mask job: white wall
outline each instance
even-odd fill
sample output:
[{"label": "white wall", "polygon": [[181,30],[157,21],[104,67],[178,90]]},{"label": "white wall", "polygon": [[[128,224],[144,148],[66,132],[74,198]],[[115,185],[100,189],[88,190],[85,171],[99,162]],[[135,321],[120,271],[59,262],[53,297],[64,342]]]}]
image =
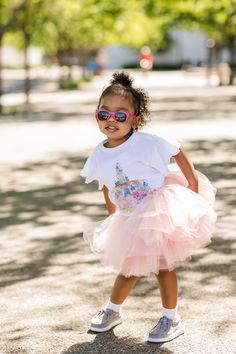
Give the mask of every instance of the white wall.
[{"label": "white wall", "polygon": [[[208,59],[208,50],[206,44],[207,36],[201,31],[196,30],[191,32],[185,30],[175,29],[172,33],[174,44],[167,51],[161,52],[155,55],[155,64],[176,64],[186,62],[190,62],[193,66],[200,62],[207,63]],[[104,62],[106,68],[111,69],[119,68],[126,64],[138,62],[138,51],[132,49],[128,47],[119,45],[111,45],[103,48]],[[2,48],[2,53],[3,65],[8,66],[23,66],[23,53],[12,46],[7,45]],[[30,65],[33,66],[42,64],[43,54],[39,48],[33,47],[29,51],[29,55]],[[229,51],[225,48],[221,54],[221,61],[229,61]]]},{"label": "white wall", "polygon": [[[174,44],[167,51],[161,52],[155,55],[155,63],[166,64],[175,64],[181,62],[189,62],[194,65],[200,62],[207,62],[208,56],[208,50],[206,44],[207,36],[203,32],[199,31],[193,31],[191,32],[183,30],[175,29],[172,33]],[[118,68],[130,62],[134,62],[138,60],[138,52],[128,47],[112,45],[104,48],[105,53],[107,58],[107,68]]]},{"label": "white wall", "polygon": [[168,62],[173,64],[180,62],[189,62],[193,64],[193,65],[199,62],[207,62],[208,56],[208,49],[206,45],[207,36],[203,32],[199,31],[193,31],[191,32],[177,29],[172,32],[172,37],[174,41],[174,45],[164,53],[156,54],[156,62],[164,63]]},{"label": "white wall", "polygon": [[[14,47],[9,45],[6,45],[2,47],[2,58],[3,66],[9,66],[7,67],[18,66],[23,66],[24,62],[24,59],[23,52]],[[29,58],[29,65],[34,66],[42,64],[43,54],[41,50],[39,48],[35,47],[30,47],[29,50],[28,54]]]},{"label": "white wall", "polygon": [[107,61],[106,67],[109,69],[118,68],[122,66],[127,63],[133,63],[137,61],[138,61],[138,51],[136,51],[128,47],[119,45],[109,45],[111,46],[107,46],[104,48],[104,52],[106,56],[106,63]]}]

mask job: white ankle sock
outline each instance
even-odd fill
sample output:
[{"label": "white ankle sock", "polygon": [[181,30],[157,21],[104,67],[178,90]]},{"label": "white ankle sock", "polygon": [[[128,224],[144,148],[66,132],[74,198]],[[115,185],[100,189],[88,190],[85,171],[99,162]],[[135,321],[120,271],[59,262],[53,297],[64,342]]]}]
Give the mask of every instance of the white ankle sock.
[{"label": "white ankle sock", "polygon": [[110,298],[105,307],[106,308],[108,308],[116,312],[120,312],[121,306],[123,305],[119,304],[115,304],[110,301]]},{"label": "white ankle sock", "polygon": [[173,308],[171,309],[163,307],[162,312],[162,316],[164,316],[172,320],[176,320],[175,321],[180,319],[180,317],[178,313],[178,309],[176,305],[176,308]]}]

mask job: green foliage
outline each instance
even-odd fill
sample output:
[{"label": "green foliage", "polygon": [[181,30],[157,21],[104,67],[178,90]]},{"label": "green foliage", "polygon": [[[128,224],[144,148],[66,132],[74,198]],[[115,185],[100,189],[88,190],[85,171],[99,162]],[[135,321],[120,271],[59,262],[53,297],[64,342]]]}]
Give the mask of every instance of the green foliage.
[{"label": "green foliage", "polygon": [[116,17],[120,14],[121,10],[120,2],[103,0],[99,2],[95,0],[85,0],[81,1],[75,0],[58,0],[54,2],[51,10],[50,21],[46,24],[47,38],[52,40],[44,42],[46,50],[57,52],[59,51],[72,50],[80,48],[97,48],[106,42],[106,35],[107,31],[111,31]]},{"label": "green foliage", "polygon": [[[24,0],[24,7],[17,16],[17,20],[11,28],[15,41],[19,47],[23,46],[22,32],[31,37],[31,43],[42,46],[47,53],[56,53],[65,51],[82,50],[95,50],[101,46],[112,43],[122,44],[137,48],[145,44],[149,45],[154,50],[165,47],[169,42],[168,32],[173,16],[167,11],[163,11],[160,1],[154,3],[155,7],[155,13],[149,14],[151,4],[147,5],[145,0],[133,0],[128,3],[124,0],[117,1],[115,0],[80,0]],[[161,11],[158,16],[159,9]]]},{"label": "green foliage", "polygon": [[16,17],[24,5],[24,0],[12,0],[9,4],[9,0],[0,0],[0,36],[3,36],[5,32],[9,30],[14,24]]},{"label": "green foliage", "polygon": [[[5,37],[5,40],[15,45],[20,48],[23,48],[25,45],[25,39],[27,38],[31,44],[42,46],[42,40],[45,36],[46,32],[44,29],[44,25],[49,19],[49,14],[50,4],[52,0],[47,1],[45,0],[22,0],[19,9],[16,13],[13,23],[9,27]],[[10,12],[10,5],[8,5],[8,12]]]},{"label": "green foliage", "polygon": [[232,46],[232,42],[236,45],[235,37],[236,29],[236,0],[200,0],[196,1],[192,0],[176,0],[175,4],[176,16],[175,20],[177,25],[180,27],[193,28],[200,28],[204,30],[210,37],[214,39],[217,45],[222,46]]},{"label": "green foliage", "polygon": [[113,30],[107,34],[107,43],[115,43],[124,44],[139,49],[141,46],[146,45],[150,46],[153,51],[167,47],[171,43],[169,35],[169,31],[172,25],[172,14],[162,10],[166,6],[164,2],[161,7],[161,1],[150,1],[140,0],[138,1],[130,1],[129,4],[124,7],[122,15],[117,18],[113,25]]},{"label": "green foliage", "polygon": [[229,46],[232,44],[232,40],[236,44],[235,40],[236,26],[236,0],[223,0],[219,2],[215,1],[207,1],[208,5],[203,14],[202,18],[200,22],[205,31],[207,31],[212,38],[220,45],[224,45]]},{"label": "green foliage", "polygon": [[92,79],[92,75],[84,75],[86,76],[79,78],[81,79],[65,78],[61,78],[59,81],[59,88],[61,89],[68,90],[72,90],[79,89],[82,83],[91,81]]},{"label": "green foliage", "polygon": [[[235,41],[236,21],[236,0],[132,0],[128,2],[123,0],[17,0],[0,0],[0,32],[3,27],[11,34],[18,46],[22,47],[24,42],[22,35],[30,37],[31,43],[42,47],[49,54],[78,51],[84,55],[92,51],[96,51],[100,46],[113,43],[122,44],[136,48],[139,48],[144,45],[149,45],[155,51],[168,47],[171,43],[170,30],[174,27],[201,28],[220,45],[231,45]],[[9,21],[17,8],[21,8],[17,13],[15,21]]]},{"label": "green foliage", "polygon": [[61,79],[59,82],[59,87],[60,89],[69,90],[78,89],[80,86],[80,82],[81,84],[80,80],[75,80],[77,79],[68,78],[70,79]]}]

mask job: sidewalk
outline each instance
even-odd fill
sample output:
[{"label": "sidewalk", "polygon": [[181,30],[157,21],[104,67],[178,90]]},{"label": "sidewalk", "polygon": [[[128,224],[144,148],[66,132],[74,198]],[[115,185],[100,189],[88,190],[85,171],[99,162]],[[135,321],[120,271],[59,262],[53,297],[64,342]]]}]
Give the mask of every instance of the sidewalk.
[{"label": "sidewalk", "polygon": [[173,81],[170,73],[163,74],[152,73],[146,81],[139,74],[135,76],[138,85],[145,83],[152,99],[151,107],[153,122],[146,130],[179,139],[189,152],[198,169],[207,175],[218,189],[216,206],[219,217],[215,234],[212,244],[196,253],[191,261],[178,270],[180,294],[179,309],[186,328],[186,334],[173,341],[162,345],[146,343],[147,334],[159,317],[161,306],[159,292],[154,277],[141,279],[124,306],[125,322],[107,333],[97,335],[87,332],[90,319],[107,300],[115,274],[111,270],[101,266],[96,255],[91,254],[81,237],[81,223],[86,220],[98,220],[105,217],[106,213],[101,192],[97,191],[96,184],[85,186],[79,172],[93,146],[103,138],[97,130],[93,120],[93,113],[99,93],[108,77],[100,78],[84,86],[82,91],[72,92],[52,92],[48,94],[38,91],[33,94],[35,113],[28,117],[21,116],[9,117],[0,123],[1,216],[0,221],[2,251],[0,277],[1,290],[0,309],[1,327],[0,354],[128,354],[135,353],[198,354],[235,353],[235,294],[234,290],[235,270],[235,176],[236,160],[235,155],[236,107],[235,98],[236,88],[205,87],[203,82],[197,77],[180,78],[178,73],[173,73]]}]

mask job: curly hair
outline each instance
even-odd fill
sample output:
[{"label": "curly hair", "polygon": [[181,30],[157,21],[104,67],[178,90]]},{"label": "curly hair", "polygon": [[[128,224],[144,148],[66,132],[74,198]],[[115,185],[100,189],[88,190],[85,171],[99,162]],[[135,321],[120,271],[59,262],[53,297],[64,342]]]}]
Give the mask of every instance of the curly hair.
[{"label": "curly hair", "polygon": [[140,88],[133,87],[133,80],[127,72],[114,72],[109,86],[104,89],[99,99],[98,108],[99,108],[102,100],[105,96],[114,95],[118,95],[132,100],[133,106],[134,104],[135,114],[138,116],[139,120],[138,126],[135,127],[134,130],[137,130],[146,124],[150,120],[149,103],[149,97],[144,89]]}]

